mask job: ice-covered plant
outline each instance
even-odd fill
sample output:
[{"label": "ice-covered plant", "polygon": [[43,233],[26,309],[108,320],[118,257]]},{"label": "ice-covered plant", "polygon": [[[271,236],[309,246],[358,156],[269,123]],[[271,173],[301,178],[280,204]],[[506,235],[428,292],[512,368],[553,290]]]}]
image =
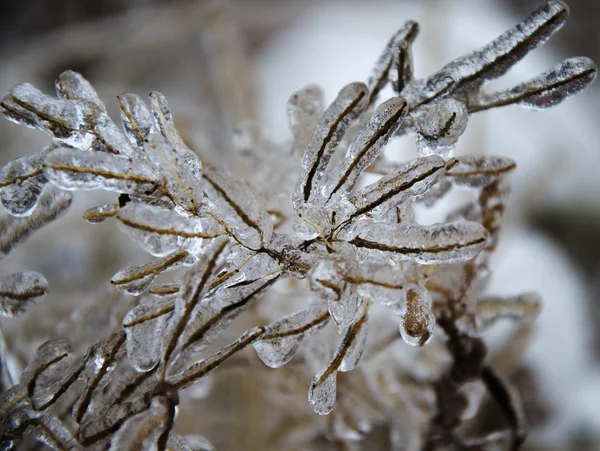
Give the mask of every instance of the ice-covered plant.
[{"label": "ice-covered plant", "polygon": [[[148,263],[119,270],[110,281],[117,290],[136,298],[135,305],[122,319],[122,324],[80,356],[73,352],[67,339],[46,340],[13,386],[4,366],[0,402],[0,443],[9,449],[28,433],[54,449],[210,449],[206,440],[187,441],[173,431],[179,392],[205,378],[224,361],[252,344],[258,356],[269,368],[295,364],[302,374],[317,373],[307,385],[309,404],[316,413],[334,419],[327,429],[329,440],[346,444],[361,440],[375,423],[388,425],[396,448],[516,449],[524,442],[526,428],[517,395],[486,363],[486,346],[479,335],[500,319],[533,320],[540,304],[533,293],[505,299],[484,297],[490,257],[496,246],[507,197],[506,175],[516,167],[511,159],[489,156],[452,156],[455,144],[467,126],[469,114],[504,105],[518,104],[538,109],[551,107],[592,84],[598,70],[589,58],[570,58],[531,80],[504,91],[491,93],[481,90],[562,27],[569,12],[563,2],[550,2],[485,47],[453,61],[426,79],[413,77],[411,46],[418,33],[418,24],[409,20],[388,42],[368,81],[347,84],[324,111],[321,89],[312,85],[293,93],[287,105],[294,141],[290,149],[258,140],[252,128],[239,128],[235,141],[253,167],[246,181],[223,168],[204,163],[179,135],[165,97],[152,91],[149,106],[133,93],[119,96],[122,129],[110,118],[92,86],[77,72],[63,72],[56,82],[57,99],[26,83],[15,86],[0,104],[7,119],[46,132],[53,141],[39,153],[11,161],[0,171],[0,201],[7,213],[1,218],[0,245],[3,256],[35,229],[63,213],[71,201],[68,191],[104,189],[118,193],[115,203],[90,209],[82,217],[93,224],[114,217],[122,231],[154,257]],[[262,301],[276,305],[287,301],[269,288],[295,278],[295,296],[305,303],[301,310],[244,332],[237,340],[209,355],[206,351],[237,317]],[[480,402],[465,386],[474,383],[482,384],[504,413],[509,429],[478,439],[460,435],[457,427]],[[0,278],[0,312],[8,317],[22,313],[45,294],[48,286],[41,274],[24,272]],[[400,338],[432,358],[416,389],[394,359],[376,359],[389,343]],[[432,206],[454,186],[467,187],[474,193],[472,202],[457,207],[442,224],[418,224],[413,205]],[[414,134],[420,156],[408,162],[391,161],[382,151],[390,140],[406,134]],[[377,308],[398,316],[393,330],[383,324],[369,328],[369,313]],[[448,352],[427,345],[438,332],[445,338]],[[356,369],[367,345],[367,332],[372,338],[370,360]],[[395,96],[380,103],[380,93],[391,82]],[[174,275],[167,281],[159,274],[168,272]]]}]

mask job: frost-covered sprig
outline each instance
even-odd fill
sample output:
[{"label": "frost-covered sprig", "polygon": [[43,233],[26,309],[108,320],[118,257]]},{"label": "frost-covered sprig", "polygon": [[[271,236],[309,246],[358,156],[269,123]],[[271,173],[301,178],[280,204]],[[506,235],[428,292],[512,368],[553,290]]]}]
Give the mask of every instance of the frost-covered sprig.
[{"label": "frost-covered sprig", "polygon": [[[43,343],[17,384],[0,394],[1,440],[10,447],[28,429],[36,431],[39,440],[57,449],[102,448],[208,449],[206,442],[194,447],[172,432],[179,391],[201,380],[231,356],[252,344],[260,359],[270,367],[280,367],[295,359],[315,374],[309,389],[309,403],[317,414],[328,415],[336,404],[340,374],[355,370],[366,348],[370,311],[380,304],[398,316],[399,327],[391,337],[422,348],[433,338],[436,322],[444,331],[453,365],[430,379],[435,399],[424,446],[450,445],[486,449],[499,442],[493,438],[467,443],[454,432],[464,416],[463,384],[480,381],[505,411],[511,431],[501,437],[514,449],[522,443],[525,433],[517,399],[485,362],[486,348],[477,333],[502,318],[529,320],[536,316],[539,301],[531,295],[508,299],[488,299],[483,294],[490,271],[488,258],[495,249],[506,203],[507,175],[516,163],[500,156],[452,157],[454,146],[468,125],[468,114],[499,106],[518,104],[541,109],[555,105],[590,85],[598,69],[588,58],[572,58],[527,82],[493,95],[481,91],[485,83],[501,75],[565,24],[569,9],[561,2],[550,2],[488,45],[454,61],[425,79],[414,79],[411,46],[418,34],[418,24],[409,20],[388,42],[368,81],[347,84],[324,111],[321,89],[311,85],[292,94],[287,109],[294,140],[293,151],[302,162],[295,186],[270,186],[270,174],[260,173],[262,163],[287,171],[289,154],[254,138],[252,127],[239,127],[236,145],[252,156],[255,172],[249,184],[227,170],[203,163],[178,134],[166,99],[159,92],[150,93],[150,106],[133,93],[119,96],[122,129],[109,116],[94,89],[79,73],[65,71],[56,82],[57,98],[46,95],[27,83],[16,86],[0,103],[7,118],[50,134],[53,142],[37,154],[12,161],[0,171],[0,202],[13,217],[0,236],[7,251],[31,231],[65,210],[69,198],[61,191],[102,189],[119,193],[114,203],[89,209],[82,216],[93,224],[115,216],[121,229],[155,258],[150,262],[118,271],[110,281],[120,291],[139,298],[109,337],[91,346],[83,357],[74,355],[65,339]],[[229,345],[206,357],[204,353],[243,311],[247,311],[280,280],[306,278],[310,287],[304,308],[264,326],[252,327]],[[48,289],[42,275],[23,273],[0,280],[3,313],[21,312]],[[415,203],[432,206],[455,185],[477,191],[475,201],[457,208],[442,224],[419,225],[412,210]],[[382,370],[366,376],[367,392],[384,411],[368,416],[369,421],[386,421],[399,428],[398,407],[385,392],[384,379],[395,379]],[[407,133],[415,135],[420,158],[401,163],[388,160],[382,151],[391,139]],[[332,433],[334,440],[365,436],[342,422]],[[316,358],[303,343],[311,338],[333,352]],[[403,412],[422,411],[417,401],[400,396]],[[378,103],[379,94],[390,81],[396,96]],[[337,419],[352,417],[353,404],[344,401]],[[155,280],[162,273],[184,269],[168,282]],[[291,209],[282,204],[277,189],[291,194]],[[363,184],[365,172],[382,175],[371,184]],[[288,181],[289,173],[273,180]],[[448,400],[461,404],[454,410]]]}]

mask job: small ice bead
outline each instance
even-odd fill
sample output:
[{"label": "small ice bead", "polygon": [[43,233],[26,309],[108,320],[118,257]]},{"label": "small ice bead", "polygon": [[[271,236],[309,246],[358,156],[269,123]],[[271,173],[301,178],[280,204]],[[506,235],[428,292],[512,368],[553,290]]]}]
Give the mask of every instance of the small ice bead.
[{"label": "small ice bead", "polygon": [[406,290],[406,311],[402,317],[400,325],[400,332],[402,337],[405,342],[413,346],[424,346],[432,339],[435,323],[435,318],[431,310],[431,301],[428,293],[423,287],[412,287]]}]

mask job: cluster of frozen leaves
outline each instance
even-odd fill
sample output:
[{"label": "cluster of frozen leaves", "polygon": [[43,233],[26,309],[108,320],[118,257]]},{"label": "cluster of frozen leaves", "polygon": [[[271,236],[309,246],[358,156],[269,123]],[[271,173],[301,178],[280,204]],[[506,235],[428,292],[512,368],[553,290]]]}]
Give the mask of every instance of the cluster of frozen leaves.
[{"label": "cluster of frozen leaves", "polygon": [[[436,382],[437,414],[431,418],[429,446],[452,443],[474,449],[494,449],[501,442],[516,448],[522,441],[523,427],[517,400],[485,363],[485,347],[477,335],[500,319],[532,320],[540,303],[534,295],[492,300],[483,296],[489,272],[489,258],[496,245],[506,200],[506,175],[516,167],[511,159],[491,156],[452,157],[455,144],[465,130],[470,113],[515,103],[543,110],[590,86],[598,69],[588,58],[571,58],[527,82],[496,94],[482,92],[485,83],[498,77],[563,26],[569,12],[563,2],[551,2],[486,46],[454,61],[427,78],[413,77],[411,45],[418,35],[418,24],[409,20],[387,43],[367,83],[355,82],[344,87],[325,110],[321,90],[313,85],[293,93],[288,103],[288,117],[294,137],[293,150],[303,160],[291,198],[291,211],[264,194],[279,189],[264,172],[261,186],[253,187],[227,170],[203,164],[178,133],[165,97],[152,91],[149,106],[135,94],[120,95],[121,128],[109,116],[93,88],[80,74],[67,70],[56,81],[57,97],[47,96],[28,83],[16,86],[0,103],[6,118],[50,134],[53,143],[37,154],[12,161],[0,171],[0,201],[7,212],[0,240],[3,255],[31,232],[63,212],[71,199],[66,191],[102,189],[119,193],[115,203],[89,209],[82,217],[93,224],[114,217],[122,231],[154,257],[148,263],[119,270],[110,281],[118,290],[137,298],[136,306],[124,316],[121,327],[81,356],[74,355],[65,339],[44,342],[17,384],[0,393],[1,439],[9,448],[27,431],[55,449],[103,448],[120,449],[210,449],[203,438],[192,443],[172,432],[179,391],[201,380],[232,355],[252,344],[259,358],[270,367],[281,367],[295,358],[304,360],[317,372],[308,388],[308,404],[320,415],[328,415],[336,406],[338,374],[352,371],[360,362],[367,341],[369,312],[374,304],[386,305],[398,319],[397,335],[410,345],[423,347],[432,339],[437,321],[445,331],[454,366]],[[307,279],[310,287],[305,308],[267,325],[252,328],[214,354],[197,359],[239,315],[253,306],[274,283],[290,278]],[[445,405],[465,383],[481,380],[507,414],[512,431],[477,442],[462,443],[454,433],[462,413]],[[1,313],[10,316],[21,312],[48,291],[44,277],[27,271],[0,279]],[[475,201],[457,207],[443,223],[425,226],[415,222],[414,204],[433,206],[455,185],[475,191]],[[404,163],[388,160],[383,151],[389,140],[408,133],[414,135],[420,157]],[[336,343],[330,355],[316,357],[303,344],[318,335]],[[268,157],[287,169],[288,151],[271,152]],[[239,137],[245,150],[261,147],[249,133]],[[379,94],[390,82],[396,96],[379,103]],[[348,424],[338,434],[361,438]],[[373,183],[364,184],[364,173],[380,175]],[[168,282],[156,277],[167,271],[175,274]],[[255,152],[258,170],[265,152]],[[327,325],[338,333],[322,334]]]}]

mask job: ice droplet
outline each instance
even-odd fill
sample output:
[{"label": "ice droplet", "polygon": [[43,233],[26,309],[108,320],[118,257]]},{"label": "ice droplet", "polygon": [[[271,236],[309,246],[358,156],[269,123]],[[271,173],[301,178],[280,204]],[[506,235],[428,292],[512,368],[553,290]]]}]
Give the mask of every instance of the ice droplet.
[{"label": "ice droplet", "polygon": [[330,372],[317,375],[313,378],[310,389],[309,388],[308,399],[309,403],[314,412],[320,415],[327,415],[333,410],[336,400],[336,387],[337,371],[330,371]]},{"label": "ice droplet", "polygon": [[400,333],[405,342],[413,346],[423,346],[427,344],[433,336],[435,322],[435,318],[431,310],[431,300],[427,292],[424,288],[417,286],[412,286],[406,290],[406,311],[402,317],[400,325]]}]

